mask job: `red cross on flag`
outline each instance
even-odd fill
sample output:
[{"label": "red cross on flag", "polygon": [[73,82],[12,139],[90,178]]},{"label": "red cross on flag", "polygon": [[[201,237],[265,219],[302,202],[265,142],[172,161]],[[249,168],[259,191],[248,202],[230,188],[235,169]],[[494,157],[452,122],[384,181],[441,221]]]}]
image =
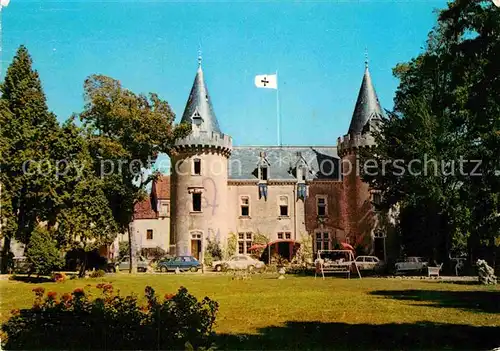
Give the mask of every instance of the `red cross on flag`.
[{"label": "red cross on flag", "polygon": [[275,74],[270,74],[268,75],[257,75],[255,78],[255,83],[256,87],[260,88],[277,89],[277,75]]}]

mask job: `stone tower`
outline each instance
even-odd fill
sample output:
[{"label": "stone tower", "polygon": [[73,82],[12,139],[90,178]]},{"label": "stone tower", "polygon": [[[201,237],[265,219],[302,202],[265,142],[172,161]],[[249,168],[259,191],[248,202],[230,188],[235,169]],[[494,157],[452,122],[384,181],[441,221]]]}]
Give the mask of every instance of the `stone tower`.
[{"label": "stone tower", "polygon": [[171,217],[171,246],[175,245],[175,251],[177,255],[191,255],[202,260],[208,238],[218,240],[223,247],[226,243],[228,232],[227,204],[228,194],[227,182],[228,178],[228,161],[232,148],[232,141],[231,137],[221,132],[207,89],[201,64],[201,58],[199,58],[199,65],[181,122],[191,125],[191,134],[185,138],[176,141],[174,154],[170,155],[171,161],[171,187],[172,209],[173,213]]},{"label": "stone tower", "polygon": [[343,184],[345,200],[345,227],[346,237],[352,246],[361,246],[367,254],[373,252],[374,234],[377,223],[377,216],[373,210],[372,197],[368,184],[362,181],[360,175],[362,165],[358,159],[358,152],[360,148],[372,147],[375,143],[372,132],[383,117],[383,113],[371,79],[367,63],[366,61],[364,75],[348,132],[344,137],[338,138],[338,154],[342,158],[343,178]]}]

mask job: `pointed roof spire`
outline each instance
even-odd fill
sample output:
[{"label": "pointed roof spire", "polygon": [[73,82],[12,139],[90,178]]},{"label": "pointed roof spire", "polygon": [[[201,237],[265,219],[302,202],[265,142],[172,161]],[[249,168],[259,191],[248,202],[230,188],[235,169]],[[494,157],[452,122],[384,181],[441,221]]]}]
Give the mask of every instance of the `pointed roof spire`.
[{"label": "pointed roof spire", "polygon": [[368,69],[369,60],[368,59],[368,51],[366,47],[365,50],[365,69]]},{"label": "pointed roof spire", "polygon": [[186,123],[191,124],[195,122],[200,125],[200,130],[206,132],[221,132],[218,124],[204,79],[203,71],[201,65],[202,58],[201,57],[201,49],[198,56],[198,68],[188,100],[180,123]]},{"label": "pointed roof spire", "polygon": [[349,129],[349,134],[355,134],[364,133],[369,126],[368,122],[369,122],[373,119],[379,119],[383,117],[383,113],[376,93],[371,78],[368,67],[368,57],[366,53],[365,60],[365,71],[352,118]]}]

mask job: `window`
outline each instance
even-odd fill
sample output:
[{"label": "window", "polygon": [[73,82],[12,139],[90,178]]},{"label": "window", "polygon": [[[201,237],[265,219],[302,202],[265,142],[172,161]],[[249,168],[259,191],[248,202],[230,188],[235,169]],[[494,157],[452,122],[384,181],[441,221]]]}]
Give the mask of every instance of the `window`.
[{"label": "window", "polygon": [[373,200],[372,200],[375,205],[380,205],[382,200],[381,194],[379,193],[373,193]]},{"label": "window", "polygon": [[246,217],[250,215],[249,208],[249,197],[247,196],[241,196],[240,201],[241,212],[241,216]]},{"label": "window", "polygon": [[193,174],[196,175],[201,175],[201,160],[199,159],[194,159],[193,162]]},{"label": "window", "polygon": [[201,193],[193,193],[192,195],[193,211],[196,212],[201,212]]},{"label": "window", "polygon": [[164,201],[161,201],[160,204],[160,216],[169,216],[169,203]]},{"label": "window", "polygon": [[317,251],[320,250],[329,250],[331,249],[330,240],[330,234],[327,232],[317,232],[316,235],[316,247]]},{"label": "window", "polygon": [[152,229],[148,229],[146,235],[146,239],[148,240],[152,240],[153,238],[153,231]]},{"label": "window", "polygon": [[239,233],[238,234],[238,253],[241,254],[246,254],[250,253],[250,248],[252,245],[253,238],[253,234],[250,232],[241,232]]},{"label": "window", "polygon": [[264,166],[260,167],[260,180],[265,181],[269,180],[268,179],[268,167]]},{"label": "window", "polygon": [[307,171],[306,167],[302,166],[299,166],[297,169],[297,178],[299,182],[304,182],[306,181]]},{"label": "window", "polygon": [[326,216],[327,210],[326,212],[327,201],[325,196],[323,196],[317,198],[317,215],[320,216]]},{"label": "window", "polygon": [[291,232],[278,232],[277,234],[278,240],[289,239],[291,239]]},{"label": "window", "polygon": [[288,216],[288,197],[286,196],[280,196],[279,199],[279,206],[280,216]]}]

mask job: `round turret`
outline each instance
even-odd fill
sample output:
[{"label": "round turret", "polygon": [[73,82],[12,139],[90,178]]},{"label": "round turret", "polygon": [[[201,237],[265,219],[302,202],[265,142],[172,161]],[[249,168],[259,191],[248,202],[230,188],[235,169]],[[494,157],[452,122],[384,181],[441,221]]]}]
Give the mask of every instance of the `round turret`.
[{"label": "round turret", "polygon": [[190,255],[202,261],[208,240],[219,242],[220,246],[224,247],[228,237],[227,209],[228,189],[227,185],[228,175],[228,161],[232,148],[232,141],[231,137],[222,133],[215,115],[203,77],[203,72],[200,65],[197,73],[181,122],[189,124],[191,128],[191,134],[184,138],[176,141],[174,148],[175,152],[171,156],[171,196],[173,200],[171,227],[171,244],[175,245],[177,256]]}]

